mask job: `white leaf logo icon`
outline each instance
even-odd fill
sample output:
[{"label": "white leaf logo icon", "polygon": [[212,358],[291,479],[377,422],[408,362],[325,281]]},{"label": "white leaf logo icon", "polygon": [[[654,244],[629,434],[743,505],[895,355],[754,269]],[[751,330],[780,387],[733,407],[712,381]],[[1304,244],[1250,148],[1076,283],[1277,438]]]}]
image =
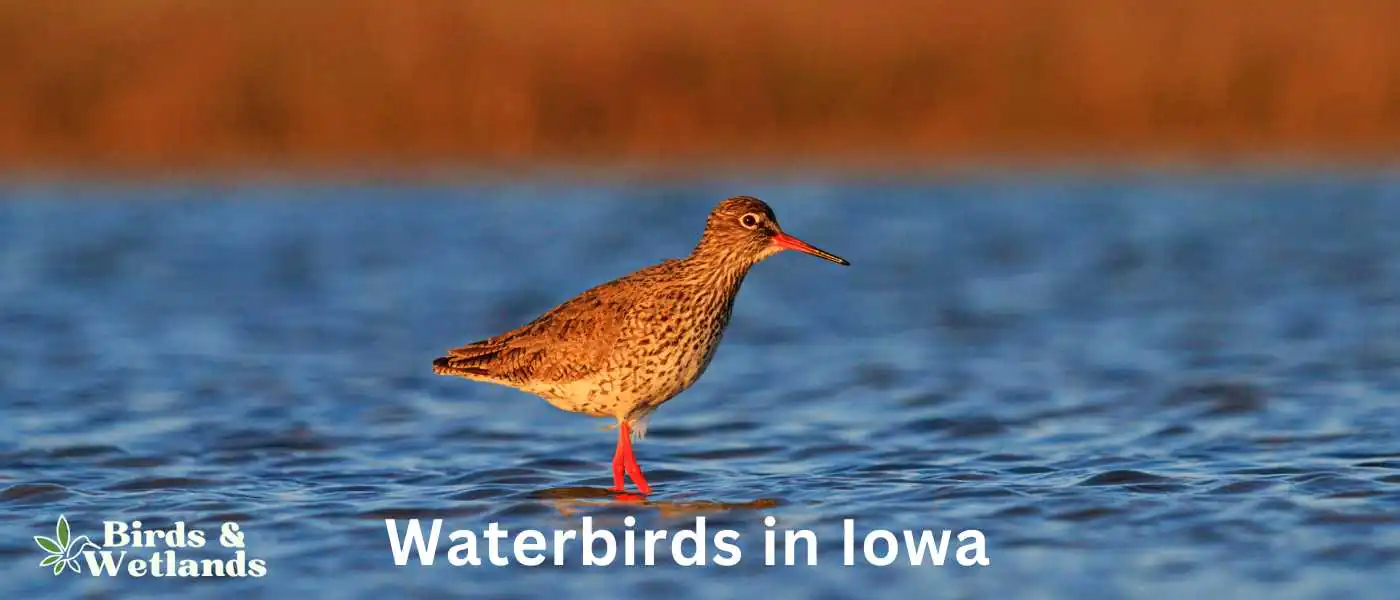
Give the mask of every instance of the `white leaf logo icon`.
[{"label": "white leaf logo icon", "polygon": [[58,520],[53,538],[42,536],[34,536],[34,540],[38,546],[49,554],[40,563],[40,567],[51,567],[55,576],[61,574],[66,568],[76,573],[81,573],[81,553],[87,550],[100,550],[100,546],[94,543],[86,536],[79,536],[75,538],[70,538],[71,531],[66,516],[61,515]]}]

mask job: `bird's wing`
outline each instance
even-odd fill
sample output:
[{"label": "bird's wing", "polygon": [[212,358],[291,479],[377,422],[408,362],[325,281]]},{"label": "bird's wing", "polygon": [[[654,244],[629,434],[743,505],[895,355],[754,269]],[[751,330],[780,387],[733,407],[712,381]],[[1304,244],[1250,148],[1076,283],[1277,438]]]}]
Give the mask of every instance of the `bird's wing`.
[{"label": "bird's wing", "polygon": [[585,378],[602,369],[618,341],[630,310],[637,300],[626,288],[635,289],[623,280],[585,292],[546,313],[525,326],[498,336],[451,350],[444,356],[434,361],[434,372],[506,383],[566,383]]}]

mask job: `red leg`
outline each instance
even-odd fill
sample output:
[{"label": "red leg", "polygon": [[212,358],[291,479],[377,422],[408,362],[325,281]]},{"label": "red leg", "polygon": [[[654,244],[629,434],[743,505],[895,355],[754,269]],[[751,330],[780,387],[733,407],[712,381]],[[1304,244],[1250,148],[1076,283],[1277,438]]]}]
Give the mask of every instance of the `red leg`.
[{"label": "red leg", "polygon": [[623,454],[623,467],[628,475],[634,482],[642,495],[649,495],[651,490],[635,458],[632,448],[630,437],[630,427],[624,420],[619,427],[620,436],[619,441],[619,449]]},{"label": "red leg", "polygon": [[624,429],[620,435],[613,459],[612,464],[613,486],[610,491],[619,492],[624,492],[624,445],[627,438],[627,433]]}]

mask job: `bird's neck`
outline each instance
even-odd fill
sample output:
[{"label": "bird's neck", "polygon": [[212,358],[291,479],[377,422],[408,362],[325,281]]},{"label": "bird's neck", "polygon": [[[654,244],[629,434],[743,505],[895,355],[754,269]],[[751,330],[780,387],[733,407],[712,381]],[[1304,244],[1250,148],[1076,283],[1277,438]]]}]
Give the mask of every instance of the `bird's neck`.
[{"label": "bird's neck", "polygon": [[706,244],[703,239],[691,254],[683,260],[692,277],[712,286],[735,290],[742,284],[743,280],[755,262],[731,248],[718,244]]}]

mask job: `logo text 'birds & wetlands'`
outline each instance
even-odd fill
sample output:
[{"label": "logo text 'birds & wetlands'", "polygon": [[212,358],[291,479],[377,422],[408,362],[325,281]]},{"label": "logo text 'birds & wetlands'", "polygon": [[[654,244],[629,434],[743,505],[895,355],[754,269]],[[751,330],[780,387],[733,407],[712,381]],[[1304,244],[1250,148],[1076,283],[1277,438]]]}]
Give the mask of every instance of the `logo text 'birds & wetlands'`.
[{"label": "logo text 'birds & wetlands'", "polygon": [[[189,527],[182,521],[174,523],[169,529],[144,529],[140,521],[103,521],[102,544],[95,543],[86,535],[73,535],[67,517],[61,515],[56,524],[53,537],[36,535],[33,540],[48,555],[38,563],[56,576],[68,571],[97,577],[106,576],[198,578],[203,577],[264,577],[268,572],[265,559],[248,557],[244,533],[238,523],[231,521],[222,523],[218,530],[217,547],[210,544],[211,538],[202,530]],[[219,549],[224,549],[223,556],[209,557]],[[191,550],[198,551],[199,557],[186,556]]]}]

